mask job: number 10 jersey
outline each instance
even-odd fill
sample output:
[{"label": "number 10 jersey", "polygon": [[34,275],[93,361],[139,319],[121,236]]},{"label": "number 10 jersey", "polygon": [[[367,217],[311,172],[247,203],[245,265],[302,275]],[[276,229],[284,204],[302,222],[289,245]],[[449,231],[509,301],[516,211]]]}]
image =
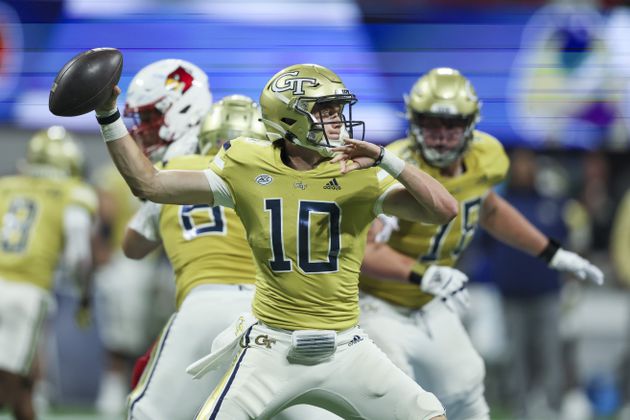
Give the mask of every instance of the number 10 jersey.
[{"label": "number 10 jersey", "polygon": [[367,230],[380,208],[380,202],[389,188],[399,183],[377,167],[341,175],[339,164],[322,163],[309,171],[297,171],[285,165],[281,157],[281,148],[266,141],[240,138],[225,144],[209,167],[228,184],[235,211],[243,223],[257,265],[256,288],[253,310],[256,317],[271,326],[286,329],[322,329],[343,330],[358,324],[358,276],[364,252]]}]

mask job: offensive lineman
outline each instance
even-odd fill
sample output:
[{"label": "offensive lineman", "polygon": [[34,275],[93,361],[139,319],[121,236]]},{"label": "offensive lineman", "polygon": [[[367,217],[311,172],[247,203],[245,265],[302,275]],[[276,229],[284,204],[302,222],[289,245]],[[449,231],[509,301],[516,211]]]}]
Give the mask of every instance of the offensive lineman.
[{"label": "offensive lineman", "polygon": [[460,204],[459,216],[438,227],[414,222],[389,220],[384,224],[376,221],[370,235],[362,268],[361,325],[380,348],[404,371],[424,387],[434,392],[444,404],[451,419],[489,419],[489,410],[484,397],[483,381],[485,374],[483,361],[472,345],[456,311],[467,307],[466,275],[453,267],[479,225],[499,240],[546,261],[551,268],[571,273],[581,279],[603,284],[603,275],[600,270],[578,255],[561,248],[530,223],[512,206],[492,191],[492,187],[503,179],[509,166],[508,159],[498,139],[474,129],[479,117],[480,103],[470,82],[455,69],[437,67],[418,79],[406,101],[410,130],[409,137],[393,143],[387,148],[410,164],[426,171],[442,183]]},{"label": "offensive lineman", "polygon": [[275,144],[242,138],[226,143],[207,171],[156,170],[135,145],[115,110],[115,99],[120,90],[115,88],[111,99],[96,111],[105,141],[116,164],[136,195],[158,202],[233,206],[243,223],[257,266],[253,314],[225,333],[234,337],[221,343],[209,358],[212,365],[220,362],[221,355],[231,359],[231,348],[240,348],[234,363],[196,418],[240,419],[268,418],[289,405],[308,402],[330,410],[343,417],[390,418],[394,412],[401,418],[444,419],[444,411],[439,401],[396,368],[358,327],[358,276],[367,231],[374,216],[383,211],[407,219],[443,224],[456,215],[455,200],[433,179],[377,145],[348,138],[363,123],[351,119],[351,106],[357,101],[333,72],[320,66],[311,64],[290,66],[273,76],[264,88],[260,101],[268,136]]},{"label": "offensive lineman", "polygon": [[50,291],[56,266],[61,260],[76,279],[80,288],[86,287],[91,266],[91,222],[97,206],[97,199],[93,190],[81,180],[83,156],[76,143],[63,127],[53,126],[37,133],[29,142],[25,164],[20,169],[21,175],[0,177],[0,215],[2,225],[0,231],[0,406],[7,405],[17,420],[30,420],[36,417],[32,402],[34,357],[37,350],[43,324],[54,304]]}]

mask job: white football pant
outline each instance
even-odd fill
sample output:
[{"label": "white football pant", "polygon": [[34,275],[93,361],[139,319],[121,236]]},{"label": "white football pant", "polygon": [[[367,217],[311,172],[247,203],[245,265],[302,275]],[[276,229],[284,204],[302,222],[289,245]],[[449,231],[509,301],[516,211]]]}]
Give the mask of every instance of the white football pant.
[{"label": "white football pant", "polygon": [[54,302],[48,291],[29,283],[9,281],[0,278],[0,370],[23,376],[29,376],[33,362],[37,355],[38,343],[41,336],[44,324],[50,312],[54,310]]},{"label": "white football pant", "polygon": [[489,409],[484,396],[484,387],[485,367],[482,359],[474,348],[457,314],[439,299],[435,299],[418,310],[414,310],[395,305],[361,292],[360,301],[361,314],[360,325],[395,364],[424,388],[434,393],[444,405],[449,420],[489,420]]},{"label": "white football pant", "polygon": [[337,334],[337,346],[332,356],[320,361],[303,361],[287,357],[292,346],[292,331],[280,330],[258,323],[248,329],[242,339],[240,349],[233,363],[220,384],[212,393],[196,419],[229,420],[271,419],[284,408],[297,404],[311,404],[331,411],[345,419],[402,420],[425,420],[444,414],[444,409],[436,397],[423,389],[394,365],[360,328],[356,327]]},{"label": "white football pant", "polygon": [[[106,349],[133,357],[143,354],[158,334],[164,323],[174,311],[174,285],[170,268],[154,258],[139,261],[128,259],[120,252],[115,254],[107,265],[98,270],[95,276],[95,308],[99,322],[99,332]],[[168,303],[163,298],[164,294],[170,297]]]},{"label": "white football pant", "polygon": [[254,291],[253,285],[242,286],[240,285],[201,285],[193,289],[184,300],[178,312],[173,315],[163,330],[155,345],[151,358],[137,386],[130,394],[128,400],[128,420],[191,420],[207,398],[208,389],[217,385],[221,376],[219,372],[212,372],[198,381],[186,373],[186,367],[209,352],[213,341],[217,334],[227,327],[239,314],[250,310]]}]

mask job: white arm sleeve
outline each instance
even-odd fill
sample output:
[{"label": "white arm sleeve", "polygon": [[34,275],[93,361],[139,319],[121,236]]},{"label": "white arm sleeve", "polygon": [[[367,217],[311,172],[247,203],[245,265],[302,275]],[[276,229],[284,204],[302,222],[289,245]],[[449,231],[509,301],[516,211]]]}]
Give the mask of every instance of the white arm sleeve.
[{"label": "white arm sleeve", "polygon": [[91,216],[89,212],[86,208],[76,205],[69,205],[64,212],[64,227],[65,243],[63,259],[64,264],[71,270],[75,270],[81,265],[85,266],[91,264]]},{"label": "white arm sleeve", "polygon": [[128,228],[132,229],[147,239],[156,242],[160,242],[161,240],[159,229],[159,216],[161,211],[162,205],[148,201],[142,204],[142,205],[128,224]]},{"label": "white arm sleeve", "polygon": [[214,198],[214,206],[222,206],[232,208],[234,208],[234,203],[233,198],[228,186],[222,178],[210,169],[204,170],[204,172],[211,188]]}]

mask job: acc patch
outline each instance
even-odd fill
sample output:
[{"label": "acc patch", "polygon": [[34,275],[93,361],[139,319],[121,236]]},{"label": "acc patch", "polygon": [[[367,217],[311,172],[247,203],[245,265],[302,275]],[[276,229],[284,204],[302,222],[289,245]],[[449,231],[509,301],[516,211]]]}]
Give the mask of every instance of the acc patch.
[{"label": "acc patch", "polygon": [[255,182],[259,184],[260,185],[266,185],[270,184],[273,180],[272,176],[271,176],[267,174],[260,174],[255,178]]}]

